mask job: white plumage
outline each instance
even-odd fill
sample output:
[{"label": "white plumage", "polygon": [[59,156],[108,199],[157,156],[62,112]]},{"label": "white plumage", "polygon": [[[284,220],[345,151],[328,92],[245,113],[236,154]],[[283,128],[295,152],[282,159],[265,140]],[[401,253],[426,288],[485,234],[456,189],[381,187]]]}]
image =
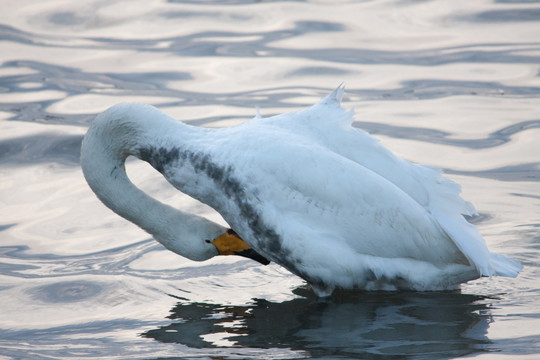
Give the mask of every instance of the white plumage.
[{"label": "white plumage", "polygon": [[367,133],[352,127],[353,113],[340,106],[343,88],[339,88],[311,108],[268,118],[259,117],[238,126],[220,129],[197,128],[178,122],[152,107],[140,104],[121,104],[113,107],[97,117],[84,139],[81,158],[85,177],[92,188],[104,203],[119,214],[144,228],[169,249],[194,260],[203,260],[218,254],[212,241],[224,233],[224,228],[205,219],[178,211],[151,199],[133,186],[125,174],[124,161],[127,156],[134,155],[150,163],[178,189],[216,209],[235,232],[261,255],[283,266],[308,281],[319,295],[329,295],[335,287],[349,288],[433,290],[455,288],[461,283],[483,276],[516,276],[522,266],[511,258],[490,252],[475,226],[467,222],[463,216],[476,214],[474,207],[459,196],[460,186],[443,177],[441,171],[398,158]]}]

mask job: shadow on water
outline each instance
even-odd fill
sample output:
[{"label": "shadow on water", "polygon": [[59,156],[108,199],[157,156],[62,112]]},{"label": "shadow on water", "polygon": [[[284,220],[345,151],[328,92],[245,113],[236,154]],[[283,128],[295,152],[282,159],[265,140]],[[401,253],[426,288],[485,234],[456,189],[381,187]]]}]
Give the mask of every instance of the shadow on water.
[{"label": "shadow on water", "polygon": [[[326,357],[380,359],[389,357],[403,359],[411,358],[436,359],[466,355],[487,350],[490,343],[486,335],[491,319],[488,298],[452,292],[419,293],[409,292],[338,292],[326,301],[317,300],[307,289],[299,288],[294,293],[303,296],[293,300],[277,303],[256,299],[251,305],[237,306],[214,304],[179,302],[172,310],[169,318],[173,321],[168,325],[145,332],[141,336],[165,343],[179,343],[193,348],[230,347],[236,350],[235,354],[241,353],[242,348],[270,349],[275,348],[309,352],[309,357],[317,358]],[[213,341],[216,337],[222,340]]]}]

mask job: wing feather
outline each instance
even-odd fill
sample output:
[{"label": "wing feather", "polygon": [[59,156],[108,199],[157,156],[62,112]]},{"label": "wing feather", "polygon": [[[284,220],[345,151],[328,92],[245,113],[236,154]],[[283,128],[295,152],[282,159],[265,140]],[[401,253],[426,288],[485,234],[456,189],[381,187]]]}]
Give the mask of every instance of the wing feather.
[{"label": "wing feather", "polygon": [[476,215],[477,211],[472,204],[461,198],[461,187],[456,183],[444,177],[441,170],[433,167],[413,163],[398,157],[381,145],[379,141],[364,131],[353,127],[354,111],[343,108],[340,103],[343,93],[343,87],[339,87],[328,96],[315,105],[305,110],[293,113],[288,113],[265,119],[265,123],[297,134],[371,171],[400,189],[418,204],[423,207],[451,238],[460,250],[483,276],[491,276],[501,272],[508,276],[516,276],[521,269],[521,265],[515,261],[502,255],[494,254],[488,250],[486,243],[475,226],[467,222],[463,215]]}]

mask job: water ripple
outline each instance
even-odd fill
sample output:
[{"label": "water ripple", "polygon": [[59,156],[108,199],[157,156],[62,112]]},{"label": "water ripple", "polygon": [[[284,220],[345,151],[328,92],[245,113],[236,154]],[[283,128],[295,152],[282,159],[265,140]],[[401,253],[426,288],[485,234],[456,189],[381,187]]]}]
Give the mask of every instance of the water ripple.
[{"label": "water ripple", "polygon": [[35,287],[31,289],[31,295],[37,300],[52,303],[56,303],[75,302],[91,298],[97,295],[101,292],[102,286],[101,286],[95,282],[83,281],[66,281],[45,285]]},{"label": "water ripple", "polygon": [[[345,31],[344,27],[338,23],[318,21],[296,21],[292,28],[261,32],[248,32],[207,31],[184,35],[151,39],[121,39],[92,37],[84,39],[86,43],[69,42],[63,37],[31,33],[0,24],[0,35],[10,41],[30,44],[36,46],[47,46],[92,49],[133,49],[139,51],[164,52],[193,57],[204,56],[227,57],[257,57],[261,56],[275,58],[310,59],[335,63],[372,64],[395,64],[425,66],[435,66],[454,63],[528,63],[533,64],[540,63],[540,56],[527,54],[538,51],[540,47],[539,42],[514,44],[506,43],[481,43],[403,51],[380,50],[357,48],[340,48],[292,49],[276,47],[273,43],[287,39],[291,39],[315,32],[327,33]],[[213,40],[217,37],[222,38],[232,38],[236,37],[253,39],[231,43]],[[535,11],[528,11],[534,16]],[[167,17],[172,15],[165,13]],[[512,50],[507,49],[511,46]]]},{"label": "water ripple", "polygon": [[520,9],[514,9],[496,10],[484,11],[462,16],[457,17],[457,19],[476,23],[481,22],[497,23],[500,22],[517,22],[530,21],[537,22],[540,18],[540,9],[536,8],[522,8]]},{"label": "water ripple", "polygon": [[[34,278],[83,275],[84,274],[109,274],[109,275],[125,273],[129,268],[130,263],[140,258],[146,253],[150,251],[155,251],[162,248],[152,239],[148,239],[140,242],[93,253],[88,253],[81,255],[64,256],[53,254],[29,254],[27,246],[11,247],[0,247],[0,261],[4,261],[3,266],[3,272],[13,277]],[[25,265],[29,263],[33,265]]]},{"label": "water ripple", "polygon": [[383,134],[386,136],[439,144],[450,145],[456,147],[461,147],[473,149],[484,149],[497,147],[508,143],[512,140],[512,136],[528,130],[540,128],[540,120],[530,120],[513,124],[492,132],[488,134],[486,138],[464,139],[449,138],[455,134],[444,131],[433,129],[411,127],[407,127],[370,122],[355,122],[354,126],[361,128],[372,134]]},{"label": "water ripple", "polygon": [[512,165],[486,170],[465,171],[461,170],[446,169],[445,171],[450,174],[454,174],[478,177],[479,178],[487,178],[502,181],[517,181],[536,182],[540,181],[540,161],[535,163],[529,163]]}]

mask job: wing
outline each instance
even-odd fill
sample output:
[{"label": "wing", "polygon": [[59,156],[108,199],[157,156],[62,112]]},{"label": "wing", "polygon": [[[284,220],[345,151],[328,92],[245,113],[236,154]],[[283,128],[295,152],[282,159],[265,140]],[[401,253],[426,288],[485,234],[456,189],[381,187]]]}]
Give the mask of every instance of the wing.
[{"label": "wing", "polygon": [[303,111],[285,114],[257,121],[300,135],[338,155],[378,175],[377,182],[387,181],[399,188],[417,204],[424,208],[451,238],[457,246],[482,275],[497,275],[515,276],[521,267],[518,263],[504,256],[490,253],[484,240],[474,225],[467,222],[463,215],[472,215],[477,214],[474,206],[460,197],[461,188],[458,184],[443,177],[440,170],[430,167],[409,162],[396,156],[390,151],[382,146],[378,140],[370,136],[367,132],[352,127],[353,112],[345,109],[339,104],[344,89],[338,88],[331,94],[312,107]]},{"label": "wing", "polygon": [[[224,206],[211,204],[243,238],[264,255],[313,283],[338,284],[343,287],[364,286],[369,279],[390,279],[408,281],[415,289],[439,288],[478,277],[478,272],[474,269],[449,237],[425,209],[399,188],[376,173],[306,138],[276,127],[254,126],[250,129],[244,128],[235,136],[231,136],[227,148],[212,154],[212,158],[222,164],[234,157],[230,164],[232,182],[242,184],[241,196],[232,195]],[[455,279],[465,273],[465,278]],[[224,188],[219,193],[228,193]]]},{"label": "wing", "polygon": [[[460,253],[454,244],[422,206],[394,184],[375,172],[315,142],[311,139],[274,126],[254,124],[228,131],[226,145],[214,153],[212,158],[222,164],[229,162],[235,178],[246,189],[241,197],[250,197],[246,200],[237,197],[232,202],[235,208],[240,201],[248,201],[253,210],[260,214],[268,227],[279,232],[283,241],[290,241],[284,247],[293,249],[298,246],[323,246],[323,244],[313,245],[313,241],[326,241],[331,237],[334,246],[342,246],[346,251],[386,258],[405,257],[434,262],[459,262]],[[246,217],[248,211],[244,210],[244,214],[228,210],[226,205],[215,205],[232,227],[239,228]],[[307,233],[311,234],[309,240],[300,241]],[[302,252],[297,247],[294,252]]]},{"label": "wing", "polygon": [[291,146],[286,166],[281,165],[278,169],[268,166],[269,172],[263,176],[273,187],[267,186],[262,189],[258,189],[264,210],[266,221],[273,220],[274,226],[285,234],[284,238],[292,242],[310,233],[310,238],[305,242],[316,248],[324,247],[325,243],[331,240],[332,246],[341,247],[342,252],[351,252],[385,258],[410,258],[435,263],[446,263],[461,262],[466,263],[466,259],[460,259],[460,252],[427,212],[399,188],[379,175],[364,167],[324,148],[313,146]]}]

